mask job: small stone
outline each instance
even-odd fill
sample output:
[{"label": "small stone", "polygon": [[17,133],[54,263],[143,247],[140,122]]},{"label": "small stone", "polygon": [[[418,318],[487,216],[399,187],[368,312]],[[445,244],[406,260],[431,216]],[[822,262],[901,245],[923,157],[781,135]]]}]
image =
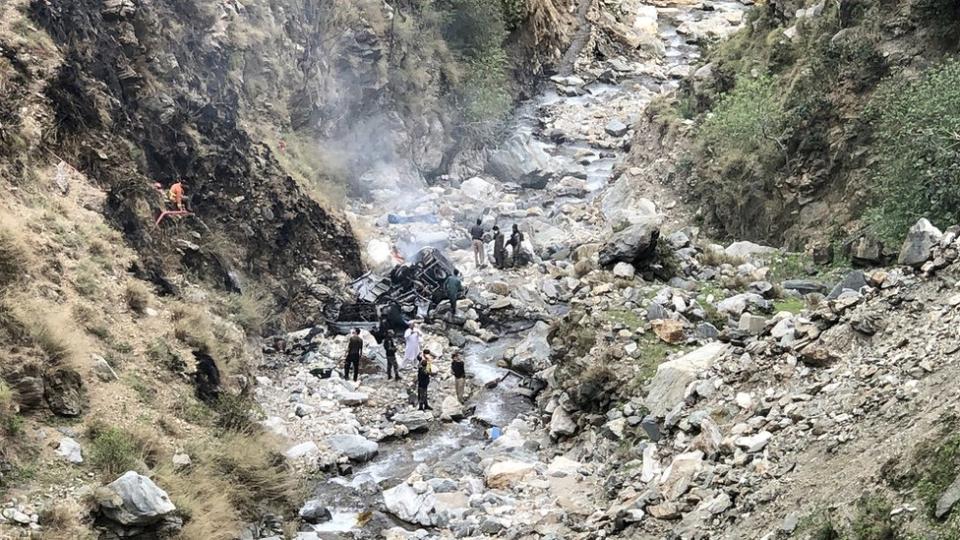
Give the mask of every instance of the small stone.
[{"label": "small stone", "polygon": [[634,278],[636,271],[633,265],[629,263],[625,262],[619,262],[614,265],[613,272],[614,276],[620,278],[626,279],[630,279]]},{"label": "small stone", "polygon": [[75,440],[69,437],[65,437],[60,440],[57,453],[70,463],[79,464],[83,463],[82,450],[80,444]]},{"label": "small stone", "polygon": [[306,523],[313,524],[317,524],[326,522],[332,519],[332,514],[329,509],[322,505],[320,501],[312,500],[306,503],[299,511],[299,515]]},{"label": "small stone", "polygon": [[184,469],[189,467],[192,465],[192,461],[189,455],[183,452],[174,454],[171,460],[172,463],[176,469]]},{"label": "small stone", "polygon": [[759,335],[766,329],[767,319],[764,317],[753,315],[749,313],[745,313],[741,315],[739,323],[739,329],[751,335]]},{"label": "small stone", "polygon": [[684,341],[685,337],[684,332],[684,326],[681,321],[666,319],[656,320],[651,323],[654,333],[663,341],[669,344],[678,344]]},{"label": "small stone", "polygon": [[742,448],[749,453],[755,453],[764,449],[772,437],[771,433],[767,431],[763,431],[753,436],[738,437],[735,441],[735,446]]}]

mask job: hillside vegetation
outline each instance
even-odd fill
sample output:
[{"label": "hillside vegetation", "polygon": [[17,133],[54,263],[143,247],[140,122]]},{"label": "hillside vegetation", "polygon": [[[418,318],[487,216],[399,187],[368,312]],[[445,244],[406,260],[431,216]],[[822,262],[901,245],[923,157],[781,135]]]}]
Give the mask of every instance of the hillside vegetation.
[{"label": "hillside vegetation", "polygon": [[852,1],[807,3],[773,0],[752,8],[746,26],[731,39],[715,46],[673,102],[656,108],[656,122],[667,127],[691,118],[695,128],[682,130],[689,135],[689,147],[677,171],[689,188],[692,201],[702,206],[704,222],[726,235],[782,242],[797,249],[815,245],[842,255],[845,244],[863,234],[894,242],[920,217],[927,216],[942,228],[958,221],[957,182],[960,71],[953,59],[960,46],[960,10],[954,1],[918,0],[907,2]]}]

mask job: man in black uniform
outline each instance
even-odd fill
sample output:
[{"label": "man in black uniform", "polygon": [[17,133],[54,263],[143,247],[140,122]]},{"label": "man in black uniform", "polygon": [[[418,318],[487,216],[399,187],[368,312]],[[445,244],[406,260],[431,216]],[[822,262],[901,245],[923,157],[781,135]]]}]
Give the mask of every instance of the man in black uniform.
[{"label": "man in black uniform", "polygon": [[505,239],[504,235],[497,225],[493,227],[494,239],[494,265],[501,270],[504,266],[506,257],[505,246]]},{"label": "man in black uniform", "polygon": [[353,369],[353,380],[356,381],[358,380],[361,355],[362,353],[363,341],[359,334],[359,329],[354,329],[348,343],[347,353],[345,361],[344,375],[344,379],[348,381],[352,365]]},{"label": "man in black uniform", "polygon": [[522,251],[523,235],[517,224],[513,224],[511,237],[508,244],[512,247],[512,263],[514,267],[522,265]]},{"label": "man in black uniform", "polygon": [[394,334],[393,330],[387,330],[383,338],[383,345],[387,363],[387,377],[390,381],[392,372],[394,380],[399,380],[398,364],[396,358],[397,347],[394,338]]}]

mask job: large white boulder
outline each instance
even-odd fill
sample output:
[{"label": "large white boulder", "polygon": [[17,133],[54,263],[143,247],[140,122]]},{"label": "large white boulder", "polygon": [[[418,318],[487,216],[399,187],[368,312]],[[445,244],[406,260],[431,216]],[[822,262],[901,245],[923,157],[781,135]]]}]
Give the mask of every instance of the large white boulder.
[{"label": "large white boulder", "polygon": [[414,486],[405,482],[383,492],[384,503],[387,511],[402,521],[427,527],[436,525],[437,519],[436,506],[437,500],[432,488],[426,482],[417,482]]},{"label": "large white boulder", "polygon": [[112,521],[127,526],[142,526],[154,524],[176,511],[176,507],[171,501],[167,493],[156,485],[152,480],[133,471],[129,471],[107,486],[100,494],[98,501],[103,515]]},{"label": "large white boulder", "polygon": [[654,416],[664,416],[684,399],[687,386],[697,379],[698,375],[710,367],[726,353],[729,345],[719,342],[712,342],[681,357],[661,364],[650,384],[648,394],[644,402]]},{"label": "large white boulder", "polygon": [[377,455],[379,448],[378,444],[359,435],[345,434],[338,434],[327,437],[326,442],[335,452],[345,456],[352,461],[362,463],[370,460]]}]

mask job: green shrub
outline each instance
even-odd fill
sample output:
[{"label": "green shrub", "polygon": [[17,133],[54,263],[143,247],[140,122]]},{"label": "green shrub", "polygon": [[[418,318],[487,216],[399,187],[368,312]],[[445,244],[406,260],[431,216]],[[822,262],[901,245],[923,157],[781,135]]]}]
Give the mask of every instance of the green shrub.
[{"label": "green shrub", "polygon": [[528,7],[527,0],[500,0],[501,4],[501,11],[506,27],[511,30],[516,29],[526,18],[528,14]]},{"label": "green shrub", "polygon": [[273,298],[269,292],[254,286],[247,286],[241,294],[234,294],[229,297],[229,303],[232,313],[233,320],[245,330],[248,334],[259,335],[263,332],[264,328],[273,318]]},{"label": "green shrub", "polygon": [[701,133],[704,141],[714,154],[736,153],[745,154],[774,150],[779,141],[783,129],[784,115],[783,105],[778,98],[778,89],[773,78],[766,76],[760,77],[740,77],[732,91],[724,95],[717,104],[712,115],[702,124]]},{"label": "green shrub", "polygon": [[244,432],[254,430],[257,412],[252,401],[245,396],[236,396],[226,392],[221,394],[214,405],[214,408],[217,413],[217,426],[223,429],[235,432]]},{"label": "green shrub", "polygon": [[89,459],[91,464],[106,476],[111,477],[116,476],[130,470],[137,470],[140,466],[142,454],[139,442],[133,435],[121,429],[112,427],[100,430],[96,430],[89,449]]},{"label": "green shrub", "polygon": [[857,503],[858,511],[851,525],[852,540],[896,540],[898,536],[890,515],[893,506],[885,499],[879,496],[865,496]]},{"label": "green shrub", "polygon": [[960,62],[951,60],[925,71],[917,81],[891,80],[882,85],[867,108],[867,117],[874,128],[875,141],[873,149],[876,161],[872,169],[872,206],[868,213],[869,220],[881,236],[890,240],[899,240],[909,226],[922,217],[926,217],[939,226],[948,226],[960,221]]}]

